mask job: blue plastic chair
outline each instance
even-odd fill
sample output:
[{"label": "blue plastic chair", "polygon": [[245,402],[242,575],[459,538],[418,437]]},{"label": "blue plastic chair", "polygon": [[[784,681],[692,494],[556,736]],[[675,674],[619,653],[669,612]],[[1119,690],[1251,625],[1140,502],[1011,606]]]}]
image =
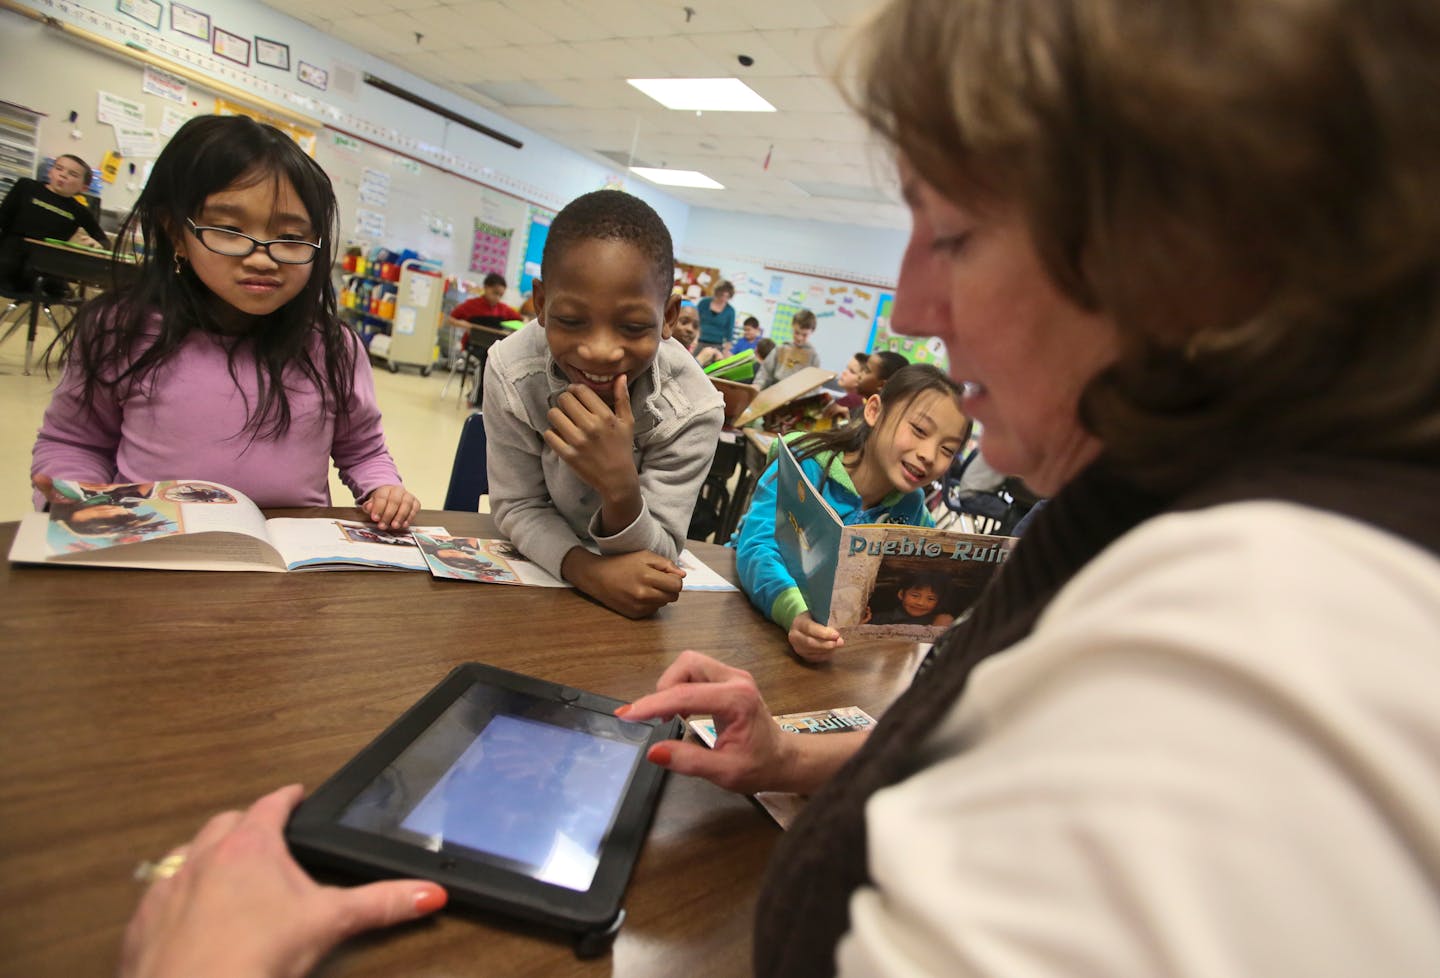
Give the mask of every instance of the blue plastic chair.
[{"label": "blue plastic chair", "polygon": [[444,505],[445,510],[457,511],[478,512],[480,497],[488,493],[488,479],[486,439],[482,413],[477,411],[469,415],[465,420],[457,447]]}]

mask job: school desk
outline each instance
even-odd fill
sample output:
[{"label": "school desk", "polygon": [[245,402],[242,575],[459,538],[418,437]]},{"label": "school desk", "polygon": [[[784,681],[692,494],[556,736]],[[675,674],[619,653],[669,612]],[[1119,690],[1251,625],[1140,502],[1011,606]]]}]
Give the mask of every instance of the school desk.
[{"label": "school desk", "polygon": [[31,295],[23,373],[29,376],[41,309],[46,302],[59,305],[60,300],[48,296],[43,289],[46,281],[72,282],[81,286],[82,290],[89,287],[103,289],[113,286],[117,276],[123,281],[134,275],[134,263],[129,261],[114,262],[109,252],[55,241],[26,238],[24,242],[30,269],[36,273],[34,291]]},{"label": "school desk", "polygon": [[[142,891],[130,877],[137,864],[190,839],[211,813],[241,807],[286,782],[318,785],[458,663],[474,659],[628,700],[650,691],[665,666],[684,648],[701,649],[754,673],[774,713],[855,704],[877,716],[906,683],[912,645],[894,642],[852,647],[829,667],[803,667],[788,653],[784,633],[757,615],[740,592],[689,592],[648,621],[627,621],[572,591],[439,581],[419,572],[199,573],[5,565],[0,574],[0,974],[113,975],[123,928]],[[348,943],[321,970],[327,976],[455,975],[731,977],[748,973],[753,908],[763,868],[780,831],[751,801],[698,780],[671,775],[626,898],[627,920],[610,956],[583,962],[557,937],[499,921],[443,913],[432,921]],[[464,535],[494,536],[490,516],[426,511],[416,521]],[[700,559],[733,580],[733,553],[711,544],[691,544]],[[358,517],[354,509],[276,512],[281,515]],[[0,553],[7,552],[17,523],[0,524]]]}]

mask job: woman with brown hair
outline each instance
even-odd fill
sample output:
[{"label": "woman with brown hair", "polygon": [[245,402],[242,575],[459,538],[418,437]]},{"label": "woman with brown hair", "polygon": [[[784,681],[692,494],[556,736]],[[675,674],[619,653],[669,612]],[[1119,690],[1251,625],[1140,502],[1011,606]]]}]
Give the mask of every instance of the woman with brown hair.
[{"label": "woman with brown hair", "polygon": [[778,846],[756,910],[755,970],[760,975],[1431,975],[1440,966],[1440,426],[1440,4],[1421,0],[891,0],[866,30],[854,103],[895,150],[913,223],[892,315],[898,330],[943,338],[989,462],[1052,498],[968,618],[947,632],[913,685],[867,737],[782,735],[748,674],[687,651],[624,717],[712,713],[725,733],[714,751],[680,741],[651,748],[651,761],[738,790],[782,789],[814,795]]}]

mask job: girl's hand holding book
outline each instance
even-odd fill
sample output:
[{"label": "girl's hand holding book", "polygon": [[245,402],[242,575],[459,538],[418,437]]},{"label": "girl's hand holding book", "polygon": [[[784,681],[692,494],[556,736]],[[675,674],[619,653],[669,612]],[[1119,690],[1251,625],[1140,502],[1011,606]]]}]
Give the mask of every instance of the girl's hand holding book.
[{"label": "girl's hand holding book", "polygon": [[407,529],[420,509],[420,500],[401,485],[387,485],[376,488],[359,506],[380,529]]},{"label": "girl's hand holding book", "polygon": [[833,656],[834,651],[844,645],[843,639],[836,629],[817,623],[808,611],[800,613],[794,620],[789,631],[789,640],[792,648],[800,658],[807,662],[816,663],[829,661]]}]

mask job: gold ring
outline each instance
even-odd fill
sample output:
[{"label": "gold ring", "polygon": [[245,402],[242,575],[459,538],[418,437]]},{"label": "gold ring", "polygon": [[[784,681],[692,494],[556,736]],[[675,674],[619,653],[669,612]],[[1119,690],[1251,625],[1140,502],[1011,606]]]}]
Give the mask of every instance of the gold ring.
[{"label": "gold ring", "polygon": [[158,880],[171,878],[183,867],[187,855],[181,851],[167,856],[157,862],[143,861],[138,865],[134,873],[134,879],[147,883],[153,883]]}]

